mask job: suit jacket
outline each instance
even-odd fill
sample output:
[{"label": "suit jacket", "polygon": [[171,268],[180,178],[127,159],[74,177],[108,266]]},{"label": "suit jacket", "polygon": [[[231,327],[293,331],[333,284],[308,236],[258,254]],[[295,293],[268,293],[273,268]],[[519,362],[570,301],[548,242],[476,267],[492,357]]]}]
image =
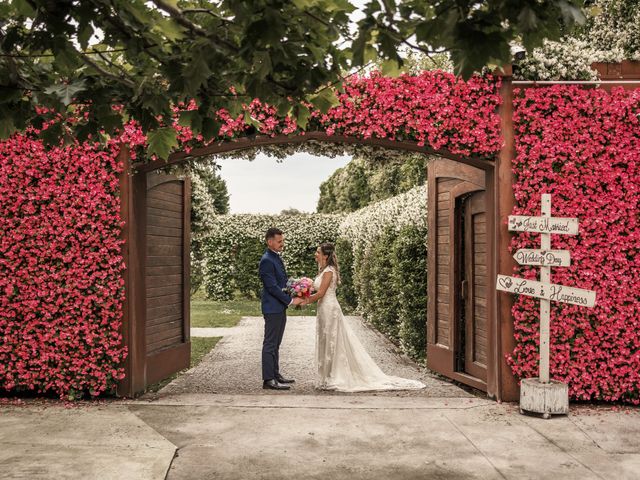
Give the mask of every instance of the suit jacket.
[{"label": "suit jacket", "polygon": [[288,277],[283,262],[279,255],[271,250],[267,249],[260,260],[259,267],[259,273],[263,286],[261,294],[261,306],[263,314],[267,314],[280,313],[286,310],[293,298],[281,290],[286,287]]}]

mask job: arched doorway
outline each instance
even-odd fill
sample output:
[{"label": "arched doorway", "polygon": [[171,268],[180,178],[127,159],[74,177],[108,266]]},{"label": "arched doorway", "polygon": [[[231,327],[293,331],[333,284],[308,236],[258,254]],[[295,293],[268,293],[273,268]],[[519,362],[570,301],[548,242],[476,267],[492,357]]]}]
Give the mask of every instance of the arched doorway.
[{"label": "arched doorway", "polygon": [[[219,142],[187,152],[177,152],[166,161],[132,164],[125,150],[120,158],[127,167],[121,178],[122,216],[126,225],[123,234],[126,245],[123,253],[128,267],[125,280],[126,297],[123,324],[123,337],[130,351],[125,365],[126,377],[119,385],[119,393],[128,396],[144,391],[147,385],[188,365],[188,309],[185,298],[188,293],[188,237],[182,232],[183,264],[173,266],[172,275],[182,275],[181,292],[167,291],[166,295],[171,296],[170,312],[160,309],[166,324],[168,315],[183,312],[181,322],[160,328],[155,317],[162,300],[149,301],[148,290],[157,287],[150,283],[149,242],[156,241],[147,233],[153,219],[148,199],[150,188],[149,173],[190,159],[270,145],[304,143],[309,141],[363,145],[428,154],[442,158],[432,164],[429,173],[429,308],[425,326],[428,342],[428,366],[443,375],[487,392],[490,397],[500,400],[515,400],[518,394],[517,384],[505,360],[505,354],[513,349],[511,299],[497,294],[492,287],[496,274],[511,274],[514,263],[508,253],[509,235],[505,220],[513,206],[511,163],[513,156],[513,136],[511,118],[511,83],[506,77],[500,88],[502,99],[500,111],[503,146],[496,159],[455,156],[445,151],[435,151],[409,141],[329,135],[323,132],[307,132],[303,135],[254,136]],[[151,349],[159,344],[151,340],[168,342],[158,350]],[[176,184],[175,178],[155,184]],[[179,212],[188,218],[186,203]],[[180,255],[170,248],[171,252],[175,263]],[[185,184],[181,189],[183,196],[189,186]]]}]

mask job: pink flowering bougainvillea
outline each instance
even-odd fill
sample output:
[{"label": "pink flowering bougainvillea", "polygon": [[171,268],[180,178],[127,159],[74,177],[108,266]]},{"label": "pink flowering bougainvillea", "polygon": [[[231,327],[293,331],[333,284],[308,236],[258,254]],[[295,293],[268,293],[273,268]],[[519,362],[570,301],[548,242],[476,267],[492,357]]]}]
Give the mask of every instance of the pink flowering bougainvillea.
[{"label": "pink flowering bougainvillea", "polygon": [[[586,89],[573,86],[554,86],[548,88],[528,89],[516,98],[514,115],[517,157],[513,166],[516,177],[514,188],[517,204],[514,214],[539,215],[541,193],[552,193],[553,216],[578,217],[580,230],[577,236],[552,235],[552,248],[569,250],[573,259],[570,267],[552,269],[552,282],[597,291],[596,308],[587,308],[551,302],[551,344],[550,367],[552,377],[568,383],[571,397],[580,400],[624,401],[638,405],[640,400],[640,89],[630,92],[619,89],[610,94],[600,89]],[[518,378],[538,376],[539,313],[538,300],[519,295],[513,309],[517,347],[508,360]],[[513,238],[511,248],[539,248],[539,235],[519,234]],[[534,279],[539,268],[522,268],[521,274]]]},{"label": "pink flowering bougainvillea", "polygon": [[499,118],[497,111],[501,100],[498,91],[499,79],[494,80],[490,77],[473,77],[467,82],[443,72],[425,72],[419,76],[402,76],[398,78],[391,78],[375,75],[365,78],[358,78],[344,86],[346,91],[338,97],[341,102],[339,106],[330,110],[327,115],[319,115],[321,124],[328,134],[338,133],[347,136],[366,138],[372,137],[415,141],[436,150],[443,150],[455,155],[483,157],[494,157],[500,148]]},{"label": "pink flowering bougainvillea", "polygon": [[95,395],[110,389],[124,374],[121,363],[126,353],[120,333],[123,297],[123,260],[120,253],[119,182],[118,175],[123,165],[117,165],[115,151],[87,144],[45,150],[41,142],[26,135],[15,135],[0,144],[0,344],[0,388],[8,390],[50,392],[72,399],[87,393]]},{"label": "pink flowering bougainvillea", "polygon": [[[344,93],[338,93],[339,104],[324,114],[312,108],[306,130],[301,130],[291,116],[279,117],[275,108],[264,104],[255,99],[244,106],[245,113],[254,121],[254,125],[247,124],[244,113],[233,117],[223,109],[217,112],[218,120],[222,125],[217,139],[229,139],[244,136],[253,129],[261,134],[274,136],[281,134],[303,134],[307,131],[318,131],[352,137],[415,141],[420,145],[458,155],[493,158],[500,149],[499,117],[497,111],[501,101],[499,91],[500,79],[489,76],[472,78],[466,82],[448,73],[434,71],[415,76],[405,75],[395,78],[383,77],[376,73],[366,77],[352,77],[344,84]],[[202,136],[192,134],[187,127],[179,127],[177,117],[174,124],[180,131],[179,139],[185,151],[202,144]],[[192,102],[186,109],[197,108]]]}]

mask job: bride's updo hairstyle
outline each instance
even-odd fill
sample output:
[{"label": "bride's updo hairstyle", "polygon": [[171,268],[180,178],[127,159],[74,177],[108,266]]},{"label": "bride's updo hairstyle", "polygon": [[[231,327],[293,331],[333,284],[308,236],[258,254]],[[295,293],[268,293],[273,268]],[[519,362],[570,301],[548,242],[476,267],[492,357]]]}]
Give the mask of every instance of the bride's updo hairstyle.
[{"label": "bride's updo hairstyle", "polygon": [[323,243],[319,247],[323,255],[327,255],[327,266],[331,266],[335,269],[337,277],[337,282],[340,283],[340,276],[338,262],[337,257],[335,252],[335,248],[334,244],[330,243]]}]

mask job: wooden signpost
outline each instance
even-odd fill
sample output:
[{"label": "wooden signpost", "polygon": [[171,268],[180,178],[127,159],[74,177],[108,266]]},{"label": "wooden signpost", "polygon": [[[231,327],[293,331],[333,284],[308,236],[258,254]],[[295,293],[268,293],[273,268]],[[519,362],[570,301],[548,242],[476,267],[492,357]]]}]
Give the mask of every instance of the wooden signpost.
[{"label": "wooden signpost", "polygon": [[549,418],[551,414],[565,414],[569,412],[568,385],[558,381],[549,381],[549,343],[550,301],[556,301],[589,307],[593,307],[596,299],[596,292],[551,283],[550,279],[551,267],[569,266],[571,262],[570,252],[561,250],[551,250],[551,234],[559,234],[574,235],[578,233],[578,220],[574,218],[551,218],[551,194],[543,194],[541,204],[542,216],[509,216],[508,225],[510,231],[536,232],[541,234],[541,249],[520,249],[514,255],[514,259],[521,265],[540,265],[540,281],[526,279],[502,275],[498,275],[496,289],[503,291],[532,296],[540,299],[540,356],[539,377],[523,379],[521,383],[520,404],[521,411],[528,411],[543,414],[544,418]]}]

